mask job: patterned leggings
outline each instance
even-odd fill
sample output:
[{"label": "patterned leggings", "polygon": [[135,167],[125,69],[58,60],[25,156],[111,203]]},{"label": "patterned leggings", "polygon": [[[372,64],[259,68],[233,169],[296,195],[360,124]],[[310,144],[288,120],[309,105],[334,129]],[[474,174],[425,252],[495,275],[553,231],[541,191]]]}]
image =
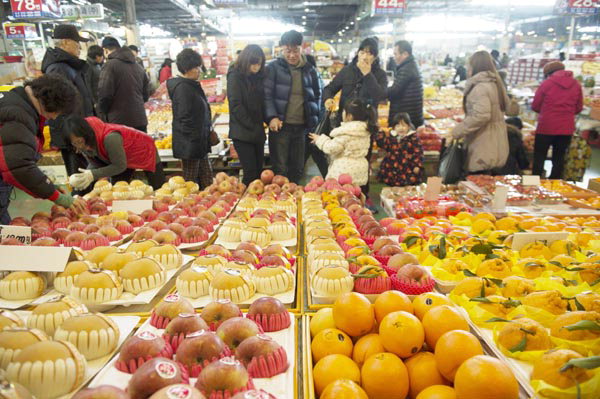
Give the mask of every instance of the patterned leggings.
[{"label": "patterned leggings", "polygon": [[187,181],[191,181],[195,182],[199,184],[201,190],[212,184],[213,174],[212,167],[207,154],[203,159],[182,159],[181,162],[182,162],[183,178]]}]

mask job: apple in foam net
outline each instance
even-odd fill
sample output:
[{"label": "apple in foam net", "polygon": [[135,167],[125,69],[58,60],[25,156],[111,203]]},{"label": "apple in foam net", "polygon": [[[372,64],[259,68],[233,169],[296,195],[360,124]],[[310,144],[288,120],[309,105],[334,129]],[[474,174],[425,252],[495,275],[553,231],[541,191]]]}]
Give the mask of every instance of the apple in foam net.
[{"label": "apple in foam net", "polygon": [[253,252],[246,250],[235,250],[231,255],[232,260],[244,262],[244,263],[256,265],[258,262],[258,258]]},{"label": "apple in foam net", "polygon": [[274,177],[274,173],[273,171],[269,169],[265,169],[261,174],[260,177],[261,181],[265,184],[270,184],[272,181]]},{"label": "apple in foam net", "polygon": [[248,310],[248,314],[251,315],[266,314],[266,315],[286,313],[288,311],[283,304],[279,299],[272,297],[263,297],[254,301],[250,306]]},{"label": "apple in foam net", "polygon": [[388,261],[388,267],[393,269],[398,270],[402,268],[406,265],[413,264],[418,264],[418,260],[416,256],[410,253],[400,253],[392,256]]},{"label": "apple in foam net", "polygon": [[392,239],[388,237],[381,237],[377,239],[376,239],[373,244],[373,250],[377,252],[383,247],[387,245],[393,245],[398,243]]},{"label": "apple in foam net", "polygon": [[284,256],[280,255],[266,255],[268,256],[263,256],[263,257],[260,261],[260,263],[267,265],[278,266],[282,266],[288,268],[290,268],[290,263]]},{"label": "apple in foam net", "polygon": [[236,248],[236,250],[244,250],[249,251],[253,253],[257,256],[260,256],[262,253],[262,249],[256,244],[255,243],[246,241],[247,242],[241,242]]},{"label": "apple in foam net", "polygon": [[399,269],[397,273],[398,278],[403,279],[407,279],[411,281],[420,282],[428,276],[426,269],[422,266],[415,264],[407,264]]},{"label": "apple in foam net", "polygon": [[185,334],[201,330],[209,330],[209,327],[205,321],[200,316],[200,314],[194,313],[182,313],[174,319],[170,321],[165,330],[165,333],[171,335],[176,335],[180,333],[184,333]]},{"label": "apple in foam net", "polygon": [[214,323],[218,325],[229,319],[240,316],[241,312],[238,306],[229,300],[219,300],[217,301],[211,302],[204,307],[200,314],[200,315],[209,325]]},{"label": "apple in foam net", "polygon": [[57,241],[54,239],[50,237],[41,237],[32,242],[31,246],[54,246],[58,245]]},{"label": "apple in foam net", "polygon": [[137,335],[129,337],[123,344],[120,350],[119,357],[119,361],[127,363],[131,360],[136,360],[141,357],[145,359],[147,355],[152,357],[158,356],[165,347],[166,344],[162,337],[160,337],[155,334],[148,332],[143,332]]},{"label": "apple in foam net", "polygon": [[31,224],[31,222],[27,219],[23,217],[16,217],[11,220],[10,225],[17,226],[30,226]]},{"label": "apple in foam net", "polygon": [[168,224],[166,227],[166,229],[170,230],[180,236],[181,236],[185,229],[185,228],[182,224],[173,222],[173,223]]},{"label": "apple in foam net", "polygon": [[232,392],[245,389],[249,382],[250,377],[245,367],[237,360],[233,357],[227,357],[211,363],[203,369],[198,377],[195,387],[209,397],[214,397],[220,391],[225,391]]},{"label": "apple in foam net", "polygon": [[223,322],[217,329],[217,334],[232,350],[236,349],[242,341],[249,337],[257,335],[260,333],[258,325],[252,320],[242,317],[234,317]]},{"label": "apple in foam net", "polygon": [[277,176],[274,176],[272,183],[276,184],[281,187],[285,184],[289,183],[289,179],[287,177],[279,175],[275,175]]},{"label": "apple in foam net", "polygon": [[236,358],[240,360],[244,366],[248,367],[253,358],[258,357],[266,357],[274,353],[282,347],[269,336],[260,333],[259,335],[247,338],[237,348],[235,352]]},{"label": "apple in foam net", "polygon": [[145,399],[149,397],[157,391],[167,386],[184,382],[180,367],[175,361],[161,357],[149,360],[136,370],[129,382],[127,391],[132,399]]},{"label": "apple in foam net", "polygon": [[123,390],[111,385],[102,385],[97,387],[84,389],[73,396],[72,399],[130,399],[130,396]]},{"label": "apple in foam net", "polygon": [[385,256],[392,256],[394,255],[403,253],[402,249],[399,245],[395,244],[384,245],[377,253],[378,255]]},{"label": "apple in foam net", "polygon": [[205,248],[205,252],[208,254],[218,255],[227,258],[231,256],[231,252],[220,244],[212,244]]},{"label": "apple in foam net", "polygon": [[189,399],[206,399],[206,397],[196,388],[186,384],[175,384],[163,388],[152,395],[149,399],[178,399],[182,398]]},{"label": "apple in foam net", "polygon": [[133,239],[133,241],[140,241],[152,239],[152,238],[157,232],[153,229],[149,227],[141,227],[141,228],[137,230],[134,234]]},{"label": "apple in foam net", "polygon": [[348,174],[343,173],[338,176],[338,182],[343,185],[347,184],[351,184],[350,185],[353,183],[352,177]]},{"label": "apple in foam net", "polygon": [[199,364],[203,365],[204,361],[210,361],[221,356],[226,349],[226,345],[216,333],[206,330],[199,330],[194,332],[187,334],[185,339],[179,346],[176,353],[176,357],[177,361],[189,367]]}]

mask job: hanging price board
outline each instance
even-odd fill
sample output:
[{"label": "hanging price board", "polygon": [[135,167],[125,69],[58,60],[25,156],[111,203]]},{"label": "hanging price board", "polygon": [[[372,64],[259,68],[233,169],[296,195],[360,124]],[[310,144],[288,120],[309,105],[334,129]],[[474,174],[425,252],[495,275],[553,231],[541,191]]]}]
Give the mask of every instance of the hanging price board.
[{"label": "hanging price board", "polygon": [[104,9],[102,4],[98,3],[97,4],[83,5],[61,5],[60,7],[62,18],[71,20],[82,19],[104,19]]},{"label": "hanging price board", "polygon": [[37,38],[38,36],[36,28],[34,24],[24,23],[6,23],[3,25],[6,38],[11,39],[28,39]]},{"label": "hanging price board", "polygon": [[590,15],[600,13],[600,0],[558,0],[555,5],[555,13],[560,14],[583,15]]},{"label": "hanging price board", "polygon": [[401,15],[405,12],[407,4],[407,0],[373,0],[373,15],[383,15],[387,16],[396,15]]},{"label": "hanging price board", "polygon": [[12,12],[14,18],[26,19],[47,18],[60,18],[60,0],[10,0]]}]

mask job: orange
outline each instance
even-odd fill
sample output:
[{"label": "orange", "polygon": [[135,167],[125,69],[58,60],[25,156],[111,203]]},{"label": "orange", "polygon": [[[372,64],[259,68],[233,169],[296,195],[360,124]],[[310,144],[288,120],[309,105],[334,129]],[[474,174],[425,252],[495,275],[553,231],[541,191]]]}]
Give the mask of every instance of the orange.
[{"label": "orange", "polygon": [[479,355],[466,360],[459,368],[456,374],[454,387],[456,392],[457,399],[519,399],[519,385],[511,369],[499,360],[489,356]]},{"label": "orange", "polygon": [[447,380],[454,381],[456,372],[464,361],[474,356],[483,354],[483,349],[481,343],[474,335],[469,332],[460,330],[455,330],[446,333],[440,337],[437,343],[435,351],[435,357],[439,371]]},{"label": "orange", "polygon": [[370,399],[405,399],[408,392],[409,386],[408,373],[406,367],[400,358],[391,353],[380,353],[371,356],[366,360],[361,370],[361,384]]},{"label": "orange", "polygon": [[323,391],[330,383],[340,379],[348,379],[358,383],[360,382],[360,371],[357,365],[349,357],[338,354],[332,354],[323,358],[317,362],[313,370],[313,376],[315,388],[317,395],[320,396]]},{"label": "orange", "polygon": [[496,221],[496,217],[491,213],[485,212],[479,212],[481,213],[477,213],[474,217],[473,220],[478,220],[482,219],[487,220],[494,222]]},{"label": "orange", "polygon": [[340,330],[329,328],[318,333],[313,340],[311,344],[311,350],[313,358],[313,362],[317,362],[324,357],[331,354],[341,354],[349,357],[352,355],[353,345],[350,337]]},{"label": "orange", "polygon": [[362,337],[355,343],[352,355],[352,359],[361,367],[367,358],[374,354],[385,352],[380,336],[378,334],[372,333]]},{"label": "orange", "polygon": [[453,304],[449,298],[444,295],[439,293],[429,292],[430,293],[425,293],[418,296],[413,299],[414,313],[421,321],[424,315],[431,309],[434,307],[444,305],[451,305]]},{"label": "orange", "polygon": [[498,230],[515,231],[517,230],[517,221],[515,218],[511,217],[505,217],[496,221],[496,227]]},{"label": "orange", "polygon": [[424,330],[420,321],[413,315],[404,311],[398,311],[391,313],[384,317],[379,327],[379,334],[383,345],[386,350],[403,358],[407,358],[418,352],[421,348],[424,342]]},{"label": "orange", "polygon": [[410,384],[409,394],[411,399],[415,399],[419,393],[429,386],[447,384],[446,380],[443,377],[438,370],[436,360],[434,354],[430,352],[420,352],[405,360],[405,364],[408,372]]},{"label": "orange", "polygon": [[372,305],[365,295],[354,292],[340,294],[333,305],[333,317],[336,327],[353,337],[359,337],[371,331],[375,322],[375,313]]},{"label": "orange", "polygon": [[323,391],[319,399],[369,399],[365,392],[358,384],[351,380],[345,379],[339,379],[329,384]]},{"label": "orange", "polygon": [[380,323],[387,314],[396,311],[405,311],[409,313],[414,313],[414,308],[408,296],[400,291],[390,290],[391,291],[386,291],[379,295],[374,304],[375,310],[375,314],[377,322]]},{"label": "orange", "polygon": [[425,314],[422,320],[423,327],[425,331],[425,340],[430,349],[434,350],[438,339],[446,332],[454,330],[460,330],[469,331],[469,325],[467,320],[460,311],[459,309],[453,306],[444,305],[433,308]]},{"label": "orange", "polygon": [[310,320],[310,327],[311,337],[315,337],[319,332],[327,328],[335,328],[335,324],[333,318],[333,308],[323,308],[316,312],[314,316]]},{"label": "orange", "polygon": [[415,399],[455,399],[457,398],[455,390],[451,387],[443,385],[433,385],[423,390]]}]

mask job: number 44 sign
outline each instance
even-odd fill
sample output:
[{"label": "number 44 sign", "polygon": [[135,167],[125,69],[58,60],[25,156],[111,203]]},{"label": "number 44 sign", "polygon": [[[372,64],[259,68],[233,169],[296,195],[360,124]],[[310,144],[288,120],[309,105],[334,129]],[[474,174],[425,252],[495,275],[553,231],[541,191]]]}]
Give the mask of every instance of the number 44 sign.
[{"label": "number 44 sign", "polygon": [[402,15],[406,8],[407,0],[373,0],[373,15]]}]

